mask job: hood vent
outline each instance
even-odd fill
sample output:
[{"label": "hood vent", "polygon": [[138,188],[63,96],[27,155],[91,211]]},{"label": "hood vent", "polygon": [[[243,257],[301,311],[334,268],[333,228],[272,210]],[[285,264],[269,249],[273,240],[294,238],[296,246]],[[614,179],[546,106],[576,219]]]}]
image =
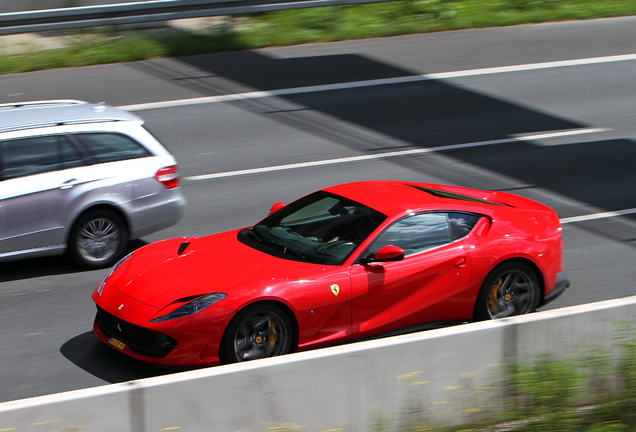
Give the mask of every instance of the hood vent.
[{"label": "hood vent", "polygon": [[191,243],[187,241],[184,241],[179,247],[177,252],[179,256],[180,255],[183,254],[189,245]]}]

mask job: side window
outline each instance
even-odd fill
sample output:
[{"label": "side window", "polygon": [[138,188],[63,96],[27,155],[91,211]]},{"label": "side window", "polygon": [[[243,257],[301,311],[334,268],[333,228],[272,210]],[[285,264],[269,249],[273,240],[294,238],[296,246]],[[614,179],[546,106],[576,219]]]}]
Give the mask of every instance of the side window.
[{"label": "side window", "polygon": [[467,213],[448,213],[448,216],[451,229],[452,237],[452,241],[457,240],[465,236],[472,230],[479,220],[481,216]]},{"label": "side window", "polygon": [[84,161],[75,148],[68,139],[64,137],[60,137],[58,144],[59,148],[60,158],[60,162],[62,165],[62,169],[67,169],[77,167],[84,165]]},{"label": "side window", "polygon": [[84,163],[64,136],[44,136],[39,137],[11,140],[0,143],[0,151],[2,163],[0,170],[0,179],[3,180],[48,172],[78,166]]},{"label": "side window", "polygon": [[445,213],[423,213],[411,216],[408,216],[393,224],[382,233],[372,245],[369,252],[375,253],[382,247],[386,245],[393,245],[403,248],[406,256],[418,253],[451,242],[451,232],[447,217]]},{"label": "side window", "polygon": [[146,157],[151,155],[145,148],[131,138],[124,135],[112,133],[94,133],[89,134],[78,134],[74,135],[82,144],[90,156],[98,163],[110,162],[138,158]]}]

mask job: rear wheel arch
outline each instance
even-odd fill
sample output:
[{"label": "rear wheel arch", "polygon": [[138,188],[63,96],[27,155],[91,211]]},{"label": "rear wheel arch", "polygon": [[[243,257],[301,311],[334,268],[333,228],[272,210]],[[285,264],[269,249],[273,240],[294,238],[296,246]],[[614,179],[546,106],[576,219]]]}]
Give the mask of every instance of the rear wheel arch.
[{"label": "rear wheel arch", "polygon": [[68,243],[70,236],[72,228],[76,225],[77,221],[88,213],[94,211],[100,210],[111,211],[117,214],[124,221],[128,234],[128,238],[125,240],[129,241],[133,239],[130,238],[131,228],[131,223],[128,217],[125,212],[115,205],[104,203],[92,205],[84,209],[75,216],[72,220],[72,223],[68,226],[72,227],[68,231],[66,235],[66,242]]},{"label": "rear wheel arch", "polygon": [[473,320],[479,320],[488,319],[484,314],[483,307],[480,311],[481,304],[486,301],[485,297],[486,283],[497,273],[508,269],[512,269],[516,267],[520,269],[528,269],[531,274],[536,280],[538,287],[538,298],[534,301],[535,308],[543,303],[544,295],[545,283],[543,274],[539,267],[531,259],[520,257],[515,257],[504,260],[492,268],[492,269],[481,282],[480,289],[475,304],[473,314]]},{"label": "rear wheel arch", "polygon": [[[130,238],[130,222],[125,213],[115,206],[107,204],[98,204],[87,208],[77,215],[70,226],[66,238],[67,252],[71,259],[77,264],[82,267],[92,269],[112,266],[121,256]],[[84,224],[93,217],[102,217],[111,219],[118,225],[122,241],[114,255],[111,257],[102,261],[91,261],[82,257],[79,251],[76,243],[78,234]]]},{"label": "rear wheel arch", "polygon": [[497,264],[493,269],[493,270],[498,267],[504,264],[511,262],[519,262],[529,266],[533,269],[539,281],[540,286],[541,300],[543,300],[544,295],[545,285],[544,276],[541,270],[535,262],[528,258],[518,257],[510,258],[503,261]]}]

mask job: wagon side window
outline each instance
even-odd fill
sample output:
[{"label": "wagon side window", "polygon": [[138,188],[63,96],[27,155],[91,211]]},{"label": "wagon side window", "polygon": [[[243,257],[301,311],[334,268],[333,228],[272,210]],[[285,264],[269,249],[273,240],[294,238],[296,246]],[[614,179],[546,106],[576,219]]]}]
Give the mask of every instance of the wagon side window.
[{"label": "wagon side window", "polygon": [[101,163],[119,161],[138,158],[152,156],[144,147],[129,137],[120,134],[112,133],[81,133],[75,135],[96,163]]},{"label": "wagon side window", "polygon": [[0,143],[0,151],[2,155],[2,164],[0,168],[0,180],[4,180],[14,178],[38,174],[69,168],[82,165],[82,160],[65,137],[57,135],[10,140]]},{"label": "wagon side window", "polygon": [[383,232],[371,246],[369,252],[376,253],[382,247],[386,245],[393,245],[402,248],[405,252],[406,256],[411,255],[452,242],[451,231],[447,217],[445,213],[423,213],[406,217],[393,224]]}]

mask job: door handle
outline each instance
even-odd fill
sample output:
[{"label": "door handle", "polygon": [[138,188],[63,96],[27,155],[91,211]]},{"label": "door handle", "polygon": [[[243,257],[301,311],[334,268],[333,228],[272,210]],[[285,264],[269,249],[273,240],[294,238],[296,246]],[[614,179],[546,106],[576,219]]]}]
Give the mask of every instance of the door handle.
[{"label": "door handle", "polygon": [[76,185],[77,179],[75,178],[71,179],[70,179],[64,182],[60,188],[61,189],[63,190],[72,188],[73,187]]},{"label": "door handle", "polygon": [[465,257],[461,257],[455,264],[455,267],[458,268],[458,269],[466,266],[466,259]]}]

